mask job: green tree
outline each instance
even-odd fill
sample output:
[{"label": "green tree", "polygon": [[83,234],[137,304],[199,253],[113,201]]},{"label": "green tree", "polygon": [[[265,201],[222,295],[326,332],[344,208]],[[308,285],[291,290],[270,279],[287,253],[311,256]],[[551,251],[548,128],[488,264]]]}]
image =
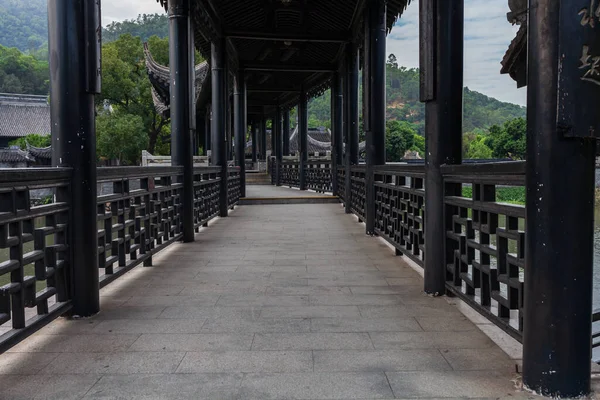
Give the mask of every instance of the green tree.
[{"label": "green tree", "polygon": [[143,121],[140,116],[119,112],[110,113],[106,112],[99,115],[96,119],[97,145],[97,155],[99,159],[112,160],[116,160],[121,165],[137,165],[141,157],[141,151],[147,148],[148,142],[148,137],[145,131]]},{"label": "green tree", "polygon": [[516,118],[507,121],[501,126],[495,125],[489,128],[489,135],[485,140],[485,144],[493,150],[493,157],[498,158],[524,159],[526,155],[526,133],[527,123],[524,118]]},{"label": "green tree", "polygon": [[[98,106],[105,101],[109,102],[114,108],[123,113],[140,116],[142,123],[142,131],[148,136],[148,145],[147,150],[151,153],[156,153],[158,139],[168,134],[168,120],[159,115],[154,106],[151,93],[151,87],[145,67],[142,42],[140,38],[125,34],[113,42],[104,44],[102,51],[103,83],[102,94],[97,96]],[[160,39],[152,36],[149,40],[150,50],[158,49],[158,56],[163,57],[166,39]]]},{"label": "green tree", "polygon": [[30,55],[23,54],[19,49],[0,46],[0,92],[44,95],[48,95],[49,79],[49,69],[47,61],[39,60]]},{"label": "green tree", "polygon": [[27,144],[36,147],[47,147],[51,145],[51,135],[30,134],[20,138],[9,142],[9,146],[19,146],[23,150],[27,149]]},{"label": "green tree", "polygon": [[486,144],[486,137],[482,135],[478,135],[473,133],[468,133],[463,136],[463,157],[467,159],[489,159],[493,158],[493,152],[491,148]]},{"label": "green tree", "polygon": [[391,162],[397,162],[402,160],[406,151],[410,149],[414,144],[415,131],[410,124],[404,121],[388,120],[386,126],[386,161]]},{"label": "green tree", "polygon": [[425,139],[424,137],[420,135],[415,133],[413,137],[413,145],[409,150],[413,151],[417,151],[421,157],[425,157]]}]

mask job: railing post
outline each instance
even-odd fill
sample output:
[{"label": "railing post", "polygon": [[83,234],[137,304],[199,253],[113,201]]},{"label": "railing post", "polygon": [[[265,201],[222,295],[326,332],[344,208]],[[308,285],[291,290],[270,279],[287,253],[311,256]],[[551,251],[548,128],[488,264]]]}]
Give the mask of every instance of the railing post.
[{"label": "railing post", "polygon": [[276,177],[275,181],[277,186],[281,186],[281,178],[282,148],[282,118],[281,107],[277,107],[275,116],[273,120],[273,133],[275,140],[275,145],[276,167]]},{"label": "railing post", "polygon": [[257,163],[258,142],[257,144],[258,136],[257,132],[258,128],[258,125],[254,119],[251,124],[251,129],[252,151],[252,161],[253,165]]},{"label": "railing post", "polygon": [[72,168],[69,237],[73,314],[86,317],[99,312],[99,287],[97,223],[96,148],[94,95],[100,92],[100,58],[101,44],[99,34],[101,29],[99,3],[93,0],[76,0],[72,1],[48,0],[50,71],[51,121],[53,157],[53,166]]},{"label": "railing post", "polygon": [[332,144],[332,151],[331,155],[332,159],[332,186],[334,195],[339,195],[339,189],[337,179],[337,171],[338,167],[343,165],[343,82],[343,78],[341,73],[338,71],[333,74],[331,95],[332,101],[331,111],[332,123],[332,134],[331,138]]},{"label": "railing post", "polygon": [[260,153],[261,157],[259,158],[264,162],[268,161],[267,160],[267,141],[266,126],[267,122],[265,117],[263,115],[263,117],[260,122]]},{"label": "railing post", "polygon": [[290,110],[286,107],[283,113],[283,128],[282,132],[283,150],[283,156],[290,156]]},{"label": "railing post", "polygon": [[[211,148],[212,132],[211,123],[212,117],[211,106],[210,104],[206,107],[205,126],[205,155],[208,156],[211,152]],[[210,166],[210,161],[209,164]]]},{"label": "railing post", "polygon": [[376,213],[375,206],[374,165],[384,165],[386,161],[385,146],[386,124],[386,34],[387,24],[386,20],[387,8],[385,0],[372,0],[366,12],[365,25],[365,66],[364,70],[365,78],[364,98],[365,108],[369,121],[365,116],[366,145],[366,234],[375,234],[375,225]]},{"label": "railing post", "polygon": [[226,129],[226,111],[228,100],[227,101],[226,89],[225,51],[226,47],[223,39],[216,42],[211,43],[211,63],[212,107],[212,154],[213,164],[221,167],[221,174],[219,202],[219,211],[221,217],[228,217],[228,171],[227,152]]},{"label": "railing post", "polygon": [[[594,45],[584,40],[584,34],[594,35],[594,26],[585,26],[581,9],[590,5],[585,1],[538,0],[530,2],[528,30],[528,60],[535,60],[528,65],[528,105],[526,184],[526,231],[523,340],[523,382],[525,386],[546,396],[559,397],[579,397],[590,393],[591,359],[591,332],[594,219],[595,138],[588,137],[598,125],[592,125],[598,105],[598,87],[582,80],[586,72],[580,65],[593,62],[590,57],[578,59],[583,47],[578,42]],[[564,111],[558,104],[565,101],[574,103],[591,120],[584,123],[577,118],[578,127],[560,124]],[[591,89],[595,96],[578,96],[580,85]],[[590,8],[588,16],[593,20],[597,18]],[[591,53],[598,52],[599,48],[590,47]]]},{"label": "railing post", "polygon": [[445,251],[446,233],[444,229],[444,183],[440,167],[444,164],[460,164],[462,159],[462,107],[463,85],[463,50],[464,0],[422,0],[420,4],[421,22],[421,101],[426,102],[425,201],[426,206],[425,227],[425,252],[424,291],[430,294],[439,295],[445,294],[446,268],[446,255]]},{"label": "railing post", "polygon": [[246,113],[246,84],[243,70],[238,70],[234,77],[234,121],[235,153],[236,163],[240,169],[240,189],[241,197],[245,197],[246,189],[245,170],[245,151],[247,126]]},{"label": "railing post", "polygon": [[299,158],[299,162],[300,190],[307,190],[306,171],[308,159],[307,136],[308,138],[308,100],[306,91],[302,89],[300,96],[298,107],[298,114],[299,128],[298,132],[299,148],[300,157]]},{"label": "railing post", "polygon": [[359,85],[358,62],[358,53],[356,44],[350,43],[350,49],[346,52],[347,56],[346,63],[345,101],[346,137],[345,162],[346,168],[346,184],[345,205],[346,213],[351,213],[352,199],[352,194],[351,167],[358,164],[358,147],[359,143],[358,124],[359,107],[358,100]]},{"label": "railing post", "polygon": [[189,16],[189,5],[188,0],[170,0],[168,10],[170,38],[169,44],[170,74],[170,89],[171,127],[172,137],[171,150],[172,164],[178,166],[183,166],[183,185],[182,214],[183,238],[184,242],[194,242],[194,225],[193,216],[194,212],[192,136],[191,124],[193,103],[192,94],[194,90],[192,89],[193,81],[191,77],[194,54],[193,43],[191,39],[191,20]]}]

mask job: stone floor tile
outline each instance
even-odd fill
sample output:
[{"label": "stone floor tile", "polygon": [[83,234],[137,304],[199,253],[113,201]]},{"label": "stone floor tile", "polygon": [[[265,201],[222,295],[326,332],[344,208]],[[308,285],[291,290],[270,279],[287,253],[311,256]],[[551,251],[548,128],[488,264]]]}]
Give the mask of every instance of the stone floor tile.
[{"label": "stone floor tile", "polygon": [[462,332],[374,332],[370,334],[374,347],[379,350],[386,349],[415,349],[428,348],[461,349],[480,349],[493,347],[494,343],[485,335],[479,331],[466,331]]},{"label": "stone floor tile", "polygon": [[250,305],[259,306],[302,306],[309,305],[309,300],[308,296],[288,295],[279,296],[271,295],[256,295],[252,294],[246,295],[239,295],[221,295],[216,305],[221,307],[228,306],[246,306]]},{"label": "stone floor tile", "polygon": [[331,349],[374,349],[368,334],[362,333],[303,333],[297,334],[275,333],[269,333],[267,334],[256,334],[252,346],[252,350],[308,350]]},{"label": "stone floor tile", "polygon": [[0,376],[0,399],[13,400],[72,400],[81,399],[93,386],[101,377],[97,375],[68,375],[56,376],[40,374],[41,375],[6,375]]},{"label": "stone floor tile", "polygon": [[12,348],[8,352],[32,352],[55,353],[73,352],[74,353],[96,353],[125,351],[141,336],[137,334],[86,334],[64,335],[53,335],[35,334]]},{"label": "stone floor tile", "polygon": [[261,333],[276,332],[283,333],[306,332],[310,332],[310,319],[306,318],[251,318],[253,319],[243,318],[218,317],[208,319],[204,324],[201,331],[204,333]]},{"label": "stone floor tile", "polygon": [[36,374],[55,360],[58,354],[54,353],[25,353],[9,352],[0,355],[0,375],[11,374],[23,375]]},{"label": "stone floor tile", "polygon": [[222,351],[220,352],[191,352],[187,353],[177,370],[178,373],[208,373],[231,372],[258,373],[263,372],[267,373],[294,372],[312,372],[313,368],[313,360],[311,351]]},{"label": "stone floor tile", "polygon": [[261,315],[262,307],[202,307],[180,306],[174,306],[172,307],[166,307],[162,312],[158,318],[163,319],[203,319],[221,317],[233,317],[256,318]]},{"label": "stone floor tile", "polygon": [[270,306],[262,308],[261,318],[321,318],[350,317],[359,318],[360,316],[359,308],[356,306],[314,306],[292,307],[282,307]]},{"label": "stone floor tile", "polygon": [[340,287],[336,286],[332,287],[322,286],[308,286],[286,287],[278,287],[275,286],[266,288],[266,295],[311,295],[334,294],[341,294],[348,295],[352,294],[352,293],[349,287]]},{"label": "stone floor tile", "polygon": [[207,319],[185,319],[171,320],[163,319],[141,320],[128,320],[123,319],[119,320],[108,320],[102,321],[94,328],[93,333],[129,333],[133,334],[150,333],[200,333],[204,324]]},{"label": "stone floor tile", "polygon": [[421,350],[383,350],[385,351],[341,350],[328,351],[318,350],[314,350],[314,372],[323,371],[333,372],[342,371],[368,372],[381,371],[436,371],[451,370],[451,367],[437,349],[425,349]]},{"label": "stone floor tile", "polygon": [[434,317],[424,317],[420,316],[415,318],[424,331],[453,331],[455,332],[476,330],[478,328],[465,317],[461,316],[453,316],[452,318]]},{"label": "stone floor tile", "polygon": [[242,379],[242,374],[163,374],[157,375],[136,374],[132,375],[105,375],[91,388],[84,398],[89,399],[96,399],[159,400],[193,400],[208,399],[231,400],[238,399],[239,386]]},{"label": "stone floor tile", "polygon": [[482,349],[442,349],[441,352],[444,357],[450,364],[454,370],[466,371],[471,370],[499,370],[507,372],[514,372],[516,362],[510,359],[503,351],[496,347]]},{"label": "stone floor tile", "polygon": [[310,295],[310,304],[318,306],[322,305],[325,306],[368,305],[375,305],[382,306],[402,304],[401,296],[395,295],[353,295],[325,294]]},{"label": "stone floor tile", "polygon": [[393,394],[387,381],[386,376],[382,373],[369,372],[361,373],[321,373],[257,374],[250,374],[245,377],[240,388],[240,398],[250,400],[279,399],[283,400],[318,399],[328,400],[333,399],[386,399],[393,398]]},{"label": "stone floor tile", "polygon": [[129,351],[193,351],[216,350],[250,350],[253,338],[253,333],[247,334],[143,334],[130,346]]},{"label": "stone floor tile", "polygon": [[359,318],[313,318],[311,321],[311,331],[316,332],[380,332],[391,331],[395,332],[402,331],[421,331],[422,329],[414,318],[381,318],[377,319]]},{"label": "stone floor tile", "polygon": [[120,353],[66,353],[59,355],[55,361],[43,369],[42,373],[47,374],[109,374],[124,373],[128,374],[143,373],[174,373],[186,353],[164,352],[122,352]]},{"label": "stone floor tile", "polygon": [[461,371],[455,372],[447,371],[439,372],[422,371],[418,372],[386,372],[396,398],[443,398],[447,397],[474,398],[500,398],[511,397],[515,390],[514,385],[511,381],[511,376],[490,371],[479,371],[471,372]]}]

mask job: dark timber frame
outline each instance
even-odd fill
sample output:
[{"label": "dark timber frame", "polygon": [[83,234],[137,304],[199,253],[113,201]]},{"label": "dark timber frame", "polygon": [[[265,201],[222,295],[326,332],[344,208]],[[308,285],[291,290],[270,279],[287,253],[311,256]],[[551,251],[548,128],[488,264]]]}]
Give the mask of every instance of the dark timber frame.
[{"label": "dark timber frame", "polygon": [[[69,237],[70,248],[69,255],[73,284],[73,314],[85,317],[93,315],[99,311],[99,280],[97,268],[97,231],[88,228],[97,226],[96,215],[96,145],[94,95],[100,92],[99,62],[100,58],[100,40],[95,31],[100,28],[100,10],[93,1],[70,1],[50,0],[48,9],[49,15],[49,44],[51,76],[50,80],[53,157],[53,165],[57,167],[70,167],[73,172],[71,182],[71,213],[70,218],[78,223],[71,227]],[[24,313],[23,318],[15,327],[25,328]],[[84,43],[90,44],[87,48]]]},{"label": "dark timber frame", "polygon": [[194,60],[193,42],[191,33],[193,29],[190,17],[190,6],[188,0],[171,0],[169,4],[169,29],[172,43],[169,47],[171,66],[170,72],[171,76],[171,83],[170,88],[171,102],[172,162],[173,166],[183,166],[183,181],[184,195],[182,201],[183,213],[190,218],[183,218],[183,242],[194,242],[194,225],[191,217],[194,213],[193,192],[193,140],[194,132],[191,126],[191,122],[194,117],[192,110],[192,79]]},{"label": "dark timber frame", "polygon": [[464,0],[424,0],[420,3],[421,11],[421,41],[429,41],[421,46],[423,67],[422,100],[426,102],[425,197],[425,207],[427,211],[427,218],[425,224],[425,243],[439,243],[439,246],[425,246],[425,291],[430,294],[441,295],[445,294],[446,274],[446,250],[442,244],[446,242],[446,232],[438,227],[444,217],[444,197],[445,191],[440,167],[444,164],[460,164],[462,159],[462,104],[463,82],[463,44]]}]

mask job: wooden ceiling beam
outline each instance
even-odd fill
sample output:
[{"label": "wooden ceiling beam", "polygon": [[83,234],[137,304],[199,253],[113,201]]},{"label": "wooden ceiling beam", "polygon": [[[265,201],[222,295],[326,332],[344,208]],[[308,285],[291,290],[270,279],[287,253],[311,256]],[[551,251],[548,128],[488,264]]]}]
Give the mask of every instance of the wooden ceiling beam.
[{"label": "wooden ceiling beam", "polygon": [[318,64],[305,65],[273,63],[243,63],[243,69],[247,71],[259,71],[282,72],[305,72],[309,73],[328,72],[334,72],[336,69],[336,67],[328,64],[324,65]]},{"label": "wooden ceiling beam", "polygon": [[269,41],[294,42],[330,43],[345,43],[351,40],[351,33],[346,31],[336,32],[297,33],[267,32],[269,31],[235,31],[225,31],[225,37],[233,39],[243,39]]}]

